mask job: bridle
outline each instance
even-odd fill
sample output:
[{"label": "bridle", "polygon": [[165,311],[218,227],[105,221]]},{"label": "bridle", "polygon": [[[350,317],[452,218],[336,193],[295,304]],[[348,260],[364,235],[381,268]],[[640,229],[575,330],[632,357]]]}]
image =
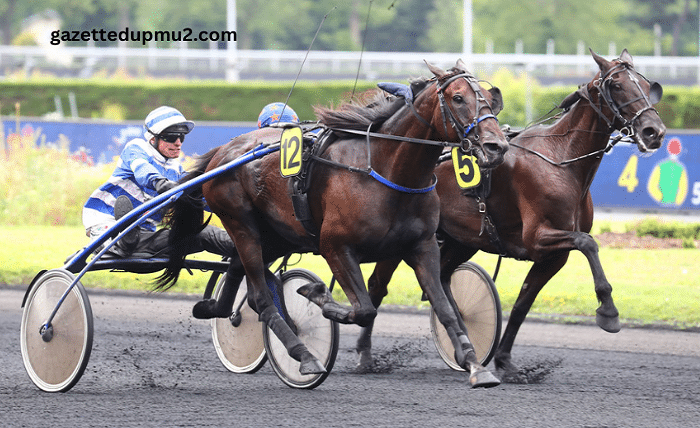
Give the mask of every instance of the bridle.
[{"label": "bridle", "polygon": [[[474,150],[473,145],[479,141],[480,137],[478,133],[478,124],[487,119],[494,119],[498,124],[498,121],[490,105],[486,100],[482,93],[477,79],[472,74],[466,73],[456,74],[437,86],[437,90],[443,121],[443,127],[446,138],[448,133],[447,124],[447,120],[449,119],[451,126],[460,137],[460,143],[464,152],[470,152]],[[466,127],[460,124],[449,105],[446,101],[444,95],[444,91],[451,83],[460,78],[465,79],[475,95],[476,103],[475,113],[472,121],[468,123]],[[480,111],[484,108],[488,108],[489,113],[479,116]],[[473,138],[469,137],[473,130]],[[482,107],[481,103],[485,104]]]},{"label": "bridle", "polygon": [[[460,138],[458,145],[465,152],[473,152],[475,143],[479,141],[480,137],[477,131],[477,125],[484,120],[492,118],[498,122],[496,115],[494,115],[491,106],[486,100],[482,93],[477,79],[466,71],[452,76],[440,84],[437,77],[433,77],[430,81],[435,81],[437,86],[436,91],[438,95],[442,117],[445,140],[448,140],[448,135],[447,120],[449,120],[452,127]],[[474,118],[466,127],[460,123],[447,103],[444,96],[444,91],[451,83],[460,78],[464,78],[467,82],[475,94],[477,104]],[[435,127],[425,119],[419,115],[411,99],[406,101],[415,117],[425,125],[437,133],[439,133]],[[478,117],[479,112],[486,106],[491,112]],[[473,139],[469,139],[469,134],[474,131]],[[427,87],[416,93],[415,98],[421,92],[427,89]],[[479,106],[482,101],[484,106]]]},{"label": "bridle", "polygon": [[[653,106],[654,102],[644,91],[641,87],[639,80],[636,75],[640,76],[650,84],[650,95],[656,99],[656,103],[660,99],[661,85],[656,82],[652,82],[642,75],[635,71],[634,74],[632,64],[619,60],[612,60],[618,63],[598,79],[593,82],[593,86],[598,88],[599,93],[601,97],[614,116],[612,121],[591,101],[586,84],[579,91],[580,95],[587,100],[601,118],[605,120],[611,133],[617,128],[624,137],[637,139],[634,124],[645,111],[652,110],[658,113]],[[613,81],[615,75],[626,71],[630,79],[636,86],[640,95],[624,104],[620,105],[613,99],[610,87]],[[639,110],[629,119],[624,118],[621,111],[624,108],[639,100],[644,100],[646,105]],[[621,127],[615,126],[616,122],[622,123]]]},{"label": "bridle", "polygon": [[[591,84],[584,84],[574,93],[586,100],[594,111],[605,121],[608,127],[607,134],[612,134],[615,130],[619,130],[619,134],[609,140],[605,148],[575,158],[557,162],[538,152],[511,141],[509,144],[534,154],[551,164],[557,166],[564,166],[590,157],[599,156],[610,151],[619,141],[638,141],[634,126],[635,121],[645,112],[651,110],[659,112],[652,106],[661,99],[662,88],[659,83],[650,81],[638,72],[633,71],[633,65],[619,59],[615,59],[616,65],[599,78],[592,82],[593,87],[597,88],[600,96],[613,114],[613,120],[609,119],[602,111],[602,101],[600,108],[591,99],[588,87]],[[610,92],[610,87],[615,75],[622,72],[627,72],[631,81],[634,82],[641,95],[621,105],[614,100]],[[641,99],[645,100],[646,105],[639,110],[629,119],[625,119],[620,110]],[[649,96],[644,92],[635,74],[640,76],[650,84]],[[569,104],[576,102],[576,97]],[[561,108],[568,109],[570,105]],[[618,127],[615,123],[623,124]]]},{"label": "bridle", "polygon": [[[437,181],[436,176],[430,186],[416,189],[404,187],[392,182],[381,176],[371,167],[370,137],[380,138],[397,141],[448,147],[459,147],[465,152],[473,152],[475,143],[480,139],[477,129],[477,125],[487,119],[497,120],[490,105],[481,92],[477,79],[467,72],[461,72],[450,77],[440,84],[436,76],[429,80],[436,82],[439,101],[442,115],[446,141],[439,141],[378,133],[370,131],[373,124],[369,125],[366,131],[347,129],[329,128],[333,131],[366,136],[367,154],[367,168],[351,167],[313,155],[311,157],[318,162],[344,168],[354,172],[358,172],[367,174],[376,180],[393,189],[406,193],[426,193],[434,189]],[[453,82],[460,78],[464,78],[474,93],[477,104],[474,118],[466,127],[459,122],[444,97],[444,90]],[[406,102],[415,116],[425,125],[437,133],[437,129],[429,122],[418,114],[412,100],[406,99]],[[447,119],[460,137],[460,143],[448,142]],[[478,117],[478,113],[484,108],[489,108],[489,113]],[[427,88],[427,86],[419,91],[416,96]]]}]

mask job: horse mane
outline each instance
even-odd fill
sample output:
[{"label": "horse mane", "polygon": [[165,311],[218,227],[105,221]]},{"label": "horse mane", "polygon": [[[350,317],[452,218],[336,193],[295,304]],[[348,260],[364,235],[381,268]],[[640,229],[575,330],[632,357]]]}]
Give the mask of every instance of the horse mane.
[{"label": "horse mane", "polygon": [[361,95],[357,101],[346,102],[342,104],[337,108],[319,107],[315,105],[314,110],[319,122],[331,128],[343,128],[359,130],[366,130],[371,124],[373,128],[378,127],[395,114],[399,109],[405,105],[402,99],[394,97],[386,97],[382,91],[372,89]]}]

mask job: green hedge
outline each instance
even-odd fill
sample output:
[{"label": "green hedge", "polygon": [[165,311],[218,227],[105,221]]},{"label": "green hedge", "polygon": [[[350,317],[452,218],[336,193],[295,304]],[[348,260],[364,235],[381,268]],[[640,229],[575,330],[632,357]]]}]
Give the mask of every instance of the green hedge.
[{"label": "green hedge", "polygon": [[[68,96],[72,91],[76,98],[79,116],[85,118],[103,118],[112,106],[120,106],[125,114],[119,119],[132,120],[143,120],[150,111],[161,105],[170,105],[182,111],[185,116],[197,121],[256,121],[262,107],[270,102],[285,101],[290,91],[292,83],[249,82],[234,84],[207,81],[195,82],[161,82],[157,81],[123,82],[71,81],[25,82],[1,82],[0,87],[0,115],[14,115],[16,102],[20,103],[20,116],[40,116],[55,110],[54,96],[59,95],[62,100],[64,113],[69,115]],[[313,106],[336,104],[351,95],[353,82],[329,82],[318,83],[298,82],[289,102],[302,119],[314,119]],[[356,91],[361,91],[374,87],[374,83],[360,82]]]},{"label": "green hedge", "polygon": [[[15,115],[15,103],[20,102],[20,115],[25,116],[41,116],[54,110],[54,96],[61,96],[65,113],[69,111],[67,103],[69,92],[76,95],[79,116],[85,118],[103,118],[129,120],[141,120],[153,109],[161,105],[170,105],[179,109],[189,118],[199,121],[255,121],[262,107],[270,102],[285,101],[292,86],[292,82],[243,82],[234,84],[218,81],[185,81],[49,80],[45,81],[1,82],[0,115]],[[554,107],[566,96],[575,90],[576,86],[563,86],[541,87],[533,81],[499,71],[489,80],[503,91],[505,109],[499,116],[500,123],[520,127],[525,125],[525,102],[528,92],[532,97],[533,118],[537,119]],[[664,97],[657,107],[667,127],[673,129],[687,129],[700,128],[700,88],[694,87],[672,86],[664,88]],[[332,81],[310,82],[297,82],[289,103],[303,120],[314,119],[313,105],[337,105],[352,94],[354,81]],[[357,84],[356,93],[375,87],[376,82],[363,81]]]}]

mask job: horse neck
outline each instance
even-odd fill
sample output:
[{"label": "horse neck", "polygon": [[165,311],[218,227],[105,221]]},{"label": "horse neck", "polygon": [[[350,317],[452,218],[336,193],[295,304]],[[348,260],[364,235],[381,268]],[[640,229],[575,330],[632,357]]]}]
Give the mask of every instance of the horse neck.
[{"label": "horse neck", "polygon": [[[432,181],[435,167],[442,150],[442,146],[389,140],[382,140],[381,144],[372,144],[372,167],[380,174],[391,180],[408,187],[425,187]],[[436,124],[430,127],[425,124],[412,113],[410,106],[405,106],[396,113],[394,117],[383,124],[379,131],[381,133],[407,137],[438,141],[445,139],[435,134]],[[434,103],[422,100],[415,105],[417,112],[429,122],[430,118],[425,112],[429,110],[433,113],[437,107],[437,96]]]},{"label": "horse neck", "polygon": [[[550,143],[561,144],[560,149],[554,148],[551,152],[557,161],[569,160],[588,155],[606,148],[611,135],[611,131],[606,120],[598,115],[601,107],[598,103],[599,99],[597,91],[588,99],[582,98],[571,108],[569,112],[556,123],[551,126],[547,133]],[[584,195],[592,183],[603,156],[603,153],[597,155],[584,158],[568,164],[564,168],[572,172],[584,191]],[[607,119],[612,121],[611,114],[607,107],[603,107],[602,112],[607,115]]]}]

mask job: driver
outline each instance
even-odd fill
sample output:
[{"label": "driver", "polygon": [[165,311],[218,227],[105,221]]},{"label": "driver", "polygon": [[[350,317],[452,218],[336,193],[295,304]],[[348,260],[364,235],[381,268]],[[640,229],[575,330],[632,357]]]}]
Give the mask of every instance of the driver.
[{"label": "driver", "polygon": [[[185,137],[194,127],[194,122],[186,120],[182,113],[172,107],[162,106],[149,113],[145,120],[143,139],[137,138],[128,142],[122,151],[116,167],[110,178],[101,186],[93,192],[83,207],[82,220],[88,237],[93,240],[100,236],[135,206],[139,206],[148,200],[177,186],[177,182],[184,173],[179,158]],[[157,229],[163,218],[163,212],[157,212],[139,226],[131,231],[110,248],[106,254],[112,257],[128,257],[134,253],[145,253],[151,256],[167,254],[169,229]],[[234,256],[236,252],[233,242],[224,230],[208,225],[196,236],[192,252],[206,251],[225,256]]]}]

